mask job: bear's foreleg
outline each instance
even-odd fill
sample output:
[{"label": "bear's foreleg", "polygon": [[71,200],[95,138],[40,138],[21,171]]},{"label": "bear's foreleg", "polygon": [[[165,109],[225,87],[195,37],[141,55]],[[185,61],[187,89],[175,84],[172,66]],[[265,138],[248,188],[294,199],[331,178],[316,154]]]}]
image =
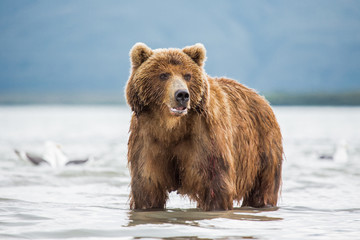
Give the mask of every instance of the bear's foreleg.
[{"label": "bear's foreleg", "polygon": [[164,209],[166,202],[168,198],[168,194],[166,190],[161,186],[151,181],[151,179],[137,178],[136,177],[132,179],[131,186],[131,194],[130,199],[131,197],[130,205],[131,209]]},{"label": "bear's foreleg", "polygon": [[205,188],[201,198],[198,200],[198,205],[201,209],[209,211],[214,210],[231,210],[233,207],[233,189],[230,177],[229,167],[222,157],[217,157],[213,155],[207,156],[207,168],[205,168],[205,173],[204,178],[206,179],[204,183]]},{"label": "bear's foreleg", "polygon": [[233,200],[234,188],[231,179],[230,172],[231,170],[226,162],[221,157],[217,157],[213,155],[204,156],[192,159],[192,165],[185,174],[185,177],[183,186],[185,193],[189,195],[191,199],[196,200],[198,208],[206,211],[219,210],[229,210],[233,208]]},{"label": "bear's foreleg", "polygon": [[164,158],[156,149],[156,146],[150,146],[147,141],[140,139],[136,132],[131,134],[129,139],[128,160],[131,176],[131,183],[130,206],[131,209],[163,209],[168,198],[166,169],[162,168],[163,164]]}]

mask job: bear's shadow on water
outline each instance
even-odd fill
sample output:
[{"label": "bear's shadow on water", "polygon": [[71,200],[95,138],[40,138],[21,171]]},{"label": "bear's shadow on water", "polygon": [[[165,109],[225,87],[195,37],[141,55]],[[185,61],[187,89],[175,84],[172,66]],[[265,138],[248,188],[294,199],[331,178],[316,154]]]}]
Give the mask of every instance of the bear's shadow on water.
[{"label": "bear's shadow on water", "polygon": [[276,207],[259,209],[253,208],[243,207],[241,208],[235,208],[230,211],[211,211],[207,212],[196,209],[177,209],[155,210],[135,210],[129,212],[129,220],[128,227],[140,225],[145,224],[180,224],[194,226],[198,226],[198,221],[207,220],[217,219],[219,218],[232,220],[259,221],[276,221],[283,220],[283,218],[260,215],[260,213],[277,211],[280,208]]}]

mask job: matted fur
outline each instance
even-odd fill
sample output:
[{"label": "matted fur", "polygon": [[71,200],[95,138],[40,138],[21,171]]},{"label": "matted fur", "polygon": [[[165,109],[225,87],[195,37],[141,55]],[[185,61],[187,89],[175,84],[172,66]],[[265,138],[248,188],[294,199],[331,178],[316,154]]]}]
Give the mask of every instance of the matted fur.
[{"label": "matted fur", "polygon": [[[132,66],[131,74],[126,87],[126,98],[133,111],[130,128],[130,135],[128,145],[128,160],[131,176],[131,188],[130,205],[132,209],[141,209],[164,208],[170,191],[174,191],[187,196],[198,203],[198,207],[204,210],[225,210],[232,209],[234,200],[242,201],[242,205],[255,207],[276,206],[281,182],[281,172],[283,151],[281,134],[278,124],[271,108],[265,99],[252,90],[232,80],[224,78],[213,78],[207,75],[203,69],[206,53],[204,46],[199,44],[182,49],[162,49],[152,50],[143,43],[138,43],[132,48],[130,55]],[[170,115],[169,105],[173,104],[171,85],[174,81],[179,81],[188,88],[190,99],[187,115],[179,116]],[[166,72],[170,77],[164,81],[159,76]],[[184,80],[185,74],[192,74],[189,81]]]}]

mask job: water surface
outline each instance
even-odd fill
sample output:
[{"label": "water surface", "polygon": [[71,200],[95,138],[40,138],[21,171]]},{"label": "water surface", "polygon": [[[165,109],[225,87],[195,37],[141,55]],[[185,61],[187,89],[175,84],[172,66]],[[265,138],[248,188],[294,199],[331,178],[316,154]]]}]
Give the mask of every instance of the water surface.
[{"label": "water surface", "polygon": [[[275,111],[283,133],[286,158],[284,162],[282,193],[278,208],[262,209],[242,208],[238,206],[232,211],[204,212],[196,209],[196,204],[175,194],[171,194],[166,211],[130,211],[128,198],[130,178],[126,164],[127,141],[130,113],[127,107],[95,106],[18,106],[12,107],[2,106],[0,110],[0,239],[131,239],[136,238],[215,239],[359,239],[360,230],[360,108],[304,107],[276,107]],[[45,140],[52,140],[61,144],[65,152],[72,157],[94,156],[94,160],[82,166],[70,166],[60,169],[53,169],[48,166],[37,167],[17,158],[12,149],[17,148],[41,153]],[[340,141],[347,143],[346,149],[348,154],[347,162],[340,163],[329,160],[319,159],[320,155],[332,155]]]}]

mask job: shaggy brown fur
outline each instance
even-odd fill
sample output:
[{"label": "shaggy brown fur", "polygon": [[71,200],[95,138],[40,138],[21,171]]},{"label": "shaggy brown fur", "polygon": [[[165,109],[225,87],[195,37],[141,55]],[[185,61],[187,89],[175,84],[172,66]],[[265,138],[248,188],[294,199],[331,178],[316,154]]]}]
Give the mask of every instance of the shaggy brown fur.
[{"label": "shaggy brown fur", "polygon": [[[170,191],[174,191],[187,196],[198,203],[198,207],[204,210],[225,210],[232,209],[234,200],[240,202],[242,199],[242,206],[262,207],[269,206],[276,206],[281,179],[282,157],[283,153],[281,132],[273,112],[267,101],[252,90],[232,80],[224,78],[213,78],[206,75],[203,67],[206,56],[205,48],[200,44],[180,49],[162,49],[152,50],[142,43],[137,43],[130,52],[132,70],[126,88],[127,101],[133,110],[128,147],[128,161],[131,174],[131,209],[141,209],[164,208]],[[177,99],[179,89],[188,92],[189,99],[182,101]]]}]

